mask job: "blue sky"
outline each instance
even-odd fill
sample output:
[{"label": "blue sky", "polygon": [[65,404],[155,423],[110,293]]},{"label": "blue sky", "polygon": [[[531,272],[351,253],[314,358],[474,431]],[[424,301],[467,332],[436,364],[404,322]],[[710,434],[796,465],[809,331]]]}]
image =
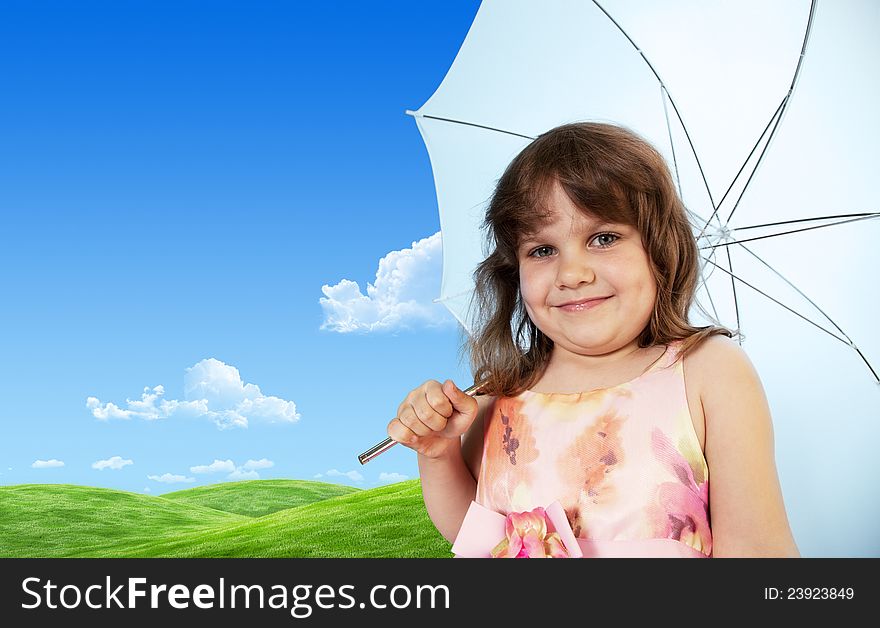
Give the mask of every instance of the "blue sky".
[{"label": "blue sky", "polygon": [[[420,108],[443,79],[478,9],[479,1],[375,3],[175,2],[3,2],[0,12],[0,213],[0,392],[0,483],[74,483],[156,494],[240,477],[320,479],[366,488],[417,476],[416,454],[400,445],[362,468],[355,456],[384,437],[386,427],[407,391],[424,380],[452,378],[466,386],[470,369],[458,358],[458,335],[452,315],[423,297],[439,291],[439,222],[430,162],[415,123],[403,110]],[[429,304],[414,310],[398,307],[409,300]]]}]

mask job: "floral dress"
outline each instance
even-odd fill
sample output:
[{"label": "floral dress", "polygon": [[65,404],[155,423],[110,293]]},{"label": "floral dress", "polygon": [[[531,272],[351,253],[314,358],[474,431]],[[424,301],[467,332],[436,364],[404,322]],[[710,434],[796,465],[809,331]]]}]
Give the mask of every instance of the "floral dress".
[{"label": "floral dress", "polygon": [[482,463],[477,484],[476,503],[503,515],[544,507],[558,500],[585,557],[711,557],[712,545],[709,510],[708,466],[693,426],[687,400],[682,360],[677,359],[681,341],[674,341],[651,367],[635,379],[619,385],[580,393],[543,393],[527,390],[517,396],[498,398],[486,414]]}]

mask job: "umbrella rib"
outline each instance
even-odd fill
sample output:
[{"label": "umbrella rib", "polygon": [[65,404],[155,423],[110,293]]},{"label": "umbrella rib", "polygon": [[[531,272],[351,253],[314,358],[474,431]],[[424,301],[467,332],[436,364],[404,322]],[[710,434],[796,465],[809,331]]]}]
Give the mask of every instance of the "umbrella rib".
[{"label": "umbrella rib", "polygon": [[[757,171],[782,119],[782,115],[788,102],[790,93],[785,97],[777,110],[778,116],[774,113],[775,121],[765,144],[741,191],[730,213],[727,217],[725,223],[729,223],[731,219]],[[771,117],[771,122],[774,120]]]},{"label": "umbrella rib", "polygon": [[703,181],[708,196],[713,207],[717,211],[717,207],[712,196],[711,189],[706,178],[701,162],[694,146],[687,128],[677,107],[673,98],[666,88],[664,82],[647,57],[644,53],[628,34],[620,25],[597,0],[592,1],[608,18],[627,39],[633,47],[641,56],[649,68],[665,91],[680,123],[687,139]]},{"label": "umbrella rib", "polygon": [[[711,252],[710,254],[712,258],[712,261],[714,261],[716,254],[716,250],[715,248],[711,248]],[[707,281],[714,273],[714,269],[710,269],[709,274],[706,278]],[[704,247],[701,247],[701,251]],[[708,287],[707,285],[707,289],[708,291]]]},{"label": "umbrella rib", "polygon": [[844,332],[840,326],[836,324],[830,316],[801,290],[772,266],[748,247],[741,245],[745,250],[763,264],[798,293],[819,311],[846,339],[851,346],[853,345],[851,338]]},{"label": "umbrella rib", "polygon": [[828,334],[848,346],[853,345],[835,334],[789,307],[741,278],[735,275],[721,266],[704,257],[704,259],[724,272],[729,274],[734,278],[782,307]]},{"label": "umbrella rib", "polygon": [[725,200],[733,188],[736,181],[745,169],[746,166],[760,144],[762,139],[779,113],[786,99],[783,99],[773,114],[743,163],[719,202],[719,208],[723,205]]},{"label": "umbrella rib", "polygon": [[[687,213],[691,218],[696,219],[701,223],[704,219],[700,215],[685,206],[685,209]],[[697,225],[693,221],[689,221],[693,229]]]},{"label": "umbrella rib", "polygon": [[750,249],[743,245],[742,248],[752,255],[795,290],[823,315],[846,339],[845,343],[855,350],[871,372],[875,379],[880,383],[880,378],[868,360],[848,335],[828,314],[803,292],[796,286],[768,263]]},{"label": "umbrella rib", "polygon": [[858,354],[869,369],[874,377],[877,383],[880,384],[880,378],[873,368],[869,362],[858,347],[852,344],[852,347]]},{"label": "umbrella rib", "polygon": [[[707,280],[711,277],[712,271],[710,271],[708,277],[701,270],[700,275],[700,279],[703,285],[714,315],[716,323],[720,324],[721,319],[708,286]],[[685,206],[685,209],[688,215],[697,219],[702,222],[703,218],[696,213],[692,211]],[[697,226],[689,220],[691,228]],[[711,254],[714,258],[715,253],[714,248]],[[699,308],[703,309],[701,304]]]},{"label": "umbrella rib", "polygon": [[441,296],[436,298],[431,301],[434,303],[442,303],[448,300],[456,298],[467,295],[473,292],[473,290],[469,289],[452,295]]},{"label": "umbrella rib", "polygon": [[716,306],[709,290],[708,285],[707,286],[704,278],[703,281],[703,285],[705,286],[707,295],[716,321],[720,323],[720,316],[717,310]]},{"label": "umbrella rib", "polygon": [[812,0],[807,24],[797,65],[788,91],[781,104],[780,110],[763,150],[759,156],[756,163],[735,204],[725,222],[729,223],[748,187],[754,175],[757,171],[783,117],[798,80],[805,55],[812,28],[816,4],[816,0]]},{"label": "umbrella rib", "polygon": [[480,128],[510,135],[534,141],[536,138],[518,133],[484,125],[443,117],[424,114],[420,114],[419,117],[443,121]]},{"label": "umbrella rib", "polygon": [[[708,286],[707,282],[708,276],[707,278],[701,270],[700,275],[700,279],[703,285],[714,315],[715,322],[721,325],[721,318],[719,314],[715,304]],[[698,304],[703,311],[702,305]],[[714,250],[712,254],[714,256]]]},{"label": "umbrella rib", "polygon": [[[743,172],[755,151],[761,143],[762,138],[766,135],[767,131],[780,112],[787,98],[785,97],[771,117],[749,154],[744,161],[742,165],[730,184],[722,198],[709,220],[705,224],[698,235],[702,236],[712,219],[717,214],[728,195],[733,188],[737,180]],[[743,189],[743,193],[751,179],[751,175]],[[764,149],[769,145],[769,137]],[[757,170],[757,162],[755,168]],[[763,156],[763,150],[761,156]],[[760,156],[758,162],[760,162]],[[753,176],[755,170],[752,173]]]},{"label": "umbrella rib", "polygon": [[[730,270],[731,285],[733,296],[737,327],[738,331],[742,328],[740,318],[738,302],[735,279],[732,266],[732,261],[730,253],[730,249],[725,249],[727,255],[728,263]],[[738,341],[740,345],[742,344],[741,337],[738,337]]]},{"label": "umbrella rib", "polygon": [[736,228],[737,231],[741,230],[796,223],[803,222],[807,222],[837,218],[850,218],[854,217],[865,218],[873,218],[880,217],[880,212],[874,212],[870,213],[861,213],[823,216],[819,217],[806,218],[784,221],[739,227]]},{"label": "umbrella rib", "polygon": [[[738,240],[733,240],[701,247],[701,250],[710,248],[714,249],[720,247],[726,247],[732,244],[737,244],[790,234],[812,230],[874,218],[880,216],[880,214],[876,214],[853,219],[798,229]],[[799,222],[797,221],[786,221],[789,222]],[[785,224],[783,223],[775,223],[778,224]]]},{"label": "umbrella rib", "polygon": [[666,101],[664,94],[669,95],[665,87],[661,81],[661,100],[663,104],[664,112],[664,118],[666,122],[671,152],[672,152],[673,164],[674,165],[676,181],[679,192],[679,196],[683,197],[683,190],[681,185],[677,160],[672,134]]},{"label": "umbrella rib", "polygon": [[698,227],[698,225],[703,223],[706,220],[696,212],[689,208],[683,203],[684,208],[689,217],[689,223],[693,231]]}]

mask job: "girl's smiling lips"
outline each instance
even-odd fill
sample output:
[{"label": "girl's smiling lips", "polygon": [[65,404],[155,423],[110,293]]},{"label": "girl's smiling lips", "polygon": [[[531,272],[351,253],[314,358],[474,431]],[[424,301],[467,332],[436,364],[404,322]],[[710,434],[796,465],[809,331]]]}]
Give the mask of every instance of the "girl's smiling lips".
[{"label": "girl's smiling lips", "polygon": [[608,299],[612,296],[606,297],[597,297],[573,301],[556,307],[564,311],[572,312],[590,309],[598,306],[605,302]]}]

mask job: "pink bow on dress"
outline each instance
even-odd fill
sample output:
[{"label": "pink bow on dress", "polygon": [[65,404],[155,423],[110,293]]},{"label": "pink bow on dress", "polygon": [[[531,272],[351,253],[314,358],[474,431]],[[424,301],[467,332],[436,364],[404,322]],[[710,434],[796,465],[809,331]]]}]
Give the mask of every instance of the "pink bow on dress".
[{"label": "pink bow on dress", "polygon": [[545,508],[539,507],[529,511],[511,513],[506,516],[486,508],[472,501],[452,548],[455,557],[476,558],[582,558],[582,551],[574,536],[564,511],[558,501]]}]

